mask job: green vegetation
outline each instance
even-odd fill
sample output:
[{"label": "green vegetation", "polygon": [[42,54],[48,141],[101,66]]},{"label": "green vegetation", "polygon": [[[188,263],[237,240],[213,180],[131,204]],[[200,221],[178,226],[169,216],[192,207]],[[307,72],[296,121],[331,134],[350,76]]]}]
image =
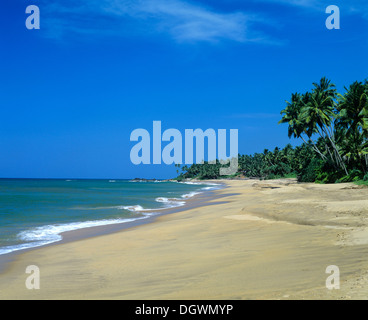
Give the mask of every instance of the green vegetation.
[{"label": "green vegetation", "polygon": [[[288,125],[288,136],[302,140],[303,144],[294,148],[289,144],[283,149],[276,148],[272,151],[266,150],[262,153],[257,153],[253,155],[238,155],[238,172],[235,176],[254,177],[264,179],[272,179],[284,177],[297,177],[299,181],[304,182],[332,183],[347,182],[368,185],[368,81],[362,82],[355,82],[345,89],[345,94],[338,94],[336,88],[327,78],[322,78],[319,83],[314,83],[311,91],[303,94],[297,93],[292,94],[290,102],[286,102],[286,108],[281,111],[282,118],[279,123]],[[221,165],[218,161],[215,165],[207,163],[181,167],[182,172],[177,179],[195,178],[200,179],[214,179],[219,178],[219,169]]]}]

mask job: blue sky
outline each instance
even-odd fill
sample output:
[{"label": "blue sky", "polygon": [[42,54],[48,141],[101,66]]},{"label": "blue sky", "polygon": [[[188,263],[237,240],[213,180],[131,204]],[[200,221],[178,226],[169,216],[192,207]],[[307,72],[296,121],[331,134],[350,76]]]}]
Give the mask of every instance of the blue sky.
[{"label": "blue sky", "polygon": [[[368,78],[367,56],[368,52],[368,1],[276,0],[218,0],[212,1],[160,0],[6,0],[2,4],[2,17],[0,23],[0,177],[53,178],[168,178],[175,175],[175,168],[162,165],[132,165],[129,156],[133,143],[129,141],[130,133],[138,127],[151,131],[153,121],[161,120],[163,129],[232,129],[239,129],[239,152],[248,154],[300,142],[288,139],[286,126],[277,124],[280,114],[292,92],[308,91],[315,82],[325,75],[336,84],[340,92],[354,81]],[[331,4],[339,5],[341,13],[341,30],[329,30],[325,27],[326,7]],[[25,8],[31,4],[38,5],[41,15],[41,30],[27,30]]]}]

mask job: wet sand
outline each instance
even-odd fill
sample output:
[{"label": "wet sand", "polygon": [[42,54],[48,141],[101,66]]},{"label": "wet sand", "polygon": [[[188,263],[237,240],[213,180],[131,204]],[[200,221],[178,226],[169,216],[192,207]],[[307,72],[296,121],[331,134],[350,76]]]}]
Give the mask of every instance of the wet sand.
[{"label": "wet sand", "polygon": [[[161,216],[151,222],[111,233],[76,239],[29,251],[19,254],[0,275],[0,299],[322,299],[366,299],[368,295],[368,225],[366,219],[368,212],[368,189],[349,184],[322,185],[312,184],[299,184],[291,179],[269,181],[241,180],[225,181],[229,188],[214,191],[222,197],[183,211]],[[40,271],[40,290],[28,290],[24,284],[28,275],[25,271],[28,265],[37,265]],[[325,283],[328,276],[326,269],[330,264],[340,268],[340,290],[328,290]]]}]

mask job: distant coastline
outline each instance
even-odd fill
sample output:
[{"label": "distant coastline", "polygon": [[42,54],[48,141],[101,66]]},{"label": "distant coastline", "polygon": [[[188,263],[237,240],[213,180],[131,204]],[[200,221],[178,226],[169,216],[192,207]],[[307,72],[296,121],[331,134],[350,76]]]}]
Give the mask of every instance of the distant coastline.
[{"label": "distant coastline", "polygon": [[[255,177],[264,180],[284,178],[297,178],[299,182],[334,183],[341,183],[352,182],[362,185],[368,185],[368,80],[353,82],[349,87],[345,87],[345,92],[341,94],[337,92],[335,84],[323,76],[320,81],[314,83],[311,90],[303,94],[297,92],[292,94],[290,101],[287,101],[285,109],[281,111],[281,119],[278,124],[286,124],[288,137],[299,139],[304,143],[294,148],[290,143],[283,148],[276,147],[272,150],[265,149],[261,152],[250,155],[237,155],[238,171],[227,178],[246,177],[251,178]],[[178,180],[191,178],[202,179],[217,179],[226,178],[220,175],[220,169],[224,167],[218,159],[215,163],[205,162],[201,164],[186,165],[182,166],[180,175],[178,170]]]}]

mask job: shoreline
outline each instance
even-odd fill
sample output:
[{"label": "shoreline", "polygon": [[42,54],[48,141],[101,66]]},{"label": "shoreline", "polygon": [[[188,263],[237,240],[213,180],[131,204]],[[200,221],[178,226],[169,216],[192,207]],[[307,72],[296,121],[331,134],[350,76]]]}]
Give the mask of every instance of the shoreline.
[{"label": "shoreline", "polygon": [[[360,189],[351,184],[328,185],[300,184],[290,179],[264,181],[234,180],[222,181],[229,187],[214,191],[219,198],[208,200],[204,205],[157,217],[152,222],[113,233],[40,248],[20,254],[0,277],[0,299],[135,299],[139,300],[190,299],[224,300],[245,299],[366,299],[368,295],[368,262],[364,258],[368,249],[368,224],[365,220],[368,204],[368,189]],[[39,266],[41,274],[41,290],[27,290],[23,284],[27,276],[23,271],[30,264]],[[325,284],[327,277],[326,268],[331,265],[339,266],[341,273],[341,290],[327,290]]]},{"label": "shoreline", "polygon": [[[144,212],[148,214],[153,213],[155,214],[141,218],[136,218],[132,221],[89,227],[84,227],[79,229],[62,232],[59,234],[62,238],[61,240],[42,245],[17,250],[4,254],[0,255],[0,275],[7,270],[9,264],[16,259],[18,255],[31,251],[52,246],[66,243],[110,234],[122,231],[126,229],[137,227],[145,224],[154,222],[160,216],[188,210],[194,207],[199,207],[205,205],[211,200],[216,199],[221,196],[215,194],[213,191],[227,188],[226,184],[220,182],[218,185],[218,189],[212,190],[204,190],[198,191],[199,193],[190,198],[181,200],[186,203],[182,206],[154,209],[156,210],[148,210]],[[203,180],[203,186],[207,182],[214,183],[214,181]]]}]

